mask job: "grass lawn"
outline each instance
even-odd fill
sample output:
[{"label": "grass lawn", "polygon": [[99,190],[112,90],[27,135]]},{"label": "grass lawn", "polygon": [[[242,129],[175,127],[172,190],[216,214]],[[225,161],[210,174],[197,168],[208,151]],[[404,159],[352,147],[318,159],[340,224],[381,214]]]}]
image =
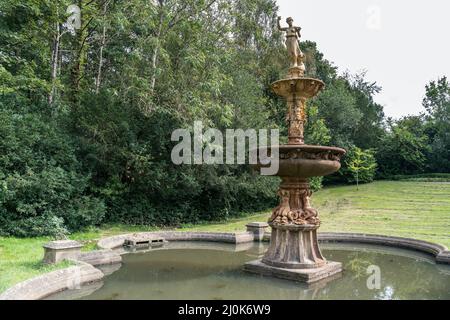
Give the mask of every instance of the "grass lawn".
[{"label": "grass lawn", "polygon": [[[359,190],[356,190],[356,186],[342,186],[325,188],[314,194],[312,200],[314,207],[318,209],[322,223],[319,231],[340,232],[352,232],[388,235],[414,238],[442,244],[450,248],[450,182],[387,181],[376,181],[376,182],[359,186]],[[265,212],[247,217],[217,224],[211,224],[186,226],[191,230],[214,231],[233,231],[242,230],[245,223],[253,221],[266,221],[269,213]]]},{"label": "grass lawn", "polygon": [[[360,185],[359,190],[354,186],[343,186],[326,188],[314,194],[313,203],[318,210],[322,221],[321,231],[348,232],[356,232],[389,235],[415,238],[442,244],[450,248],[450,182],[398,181],[378,181],[370,184]],[[42,245],[51,239],[44,237],[40,238],[24,239],[0,237],[0,292],[16,283],[36,275],[67,265],[67,263],[55,266],[45,266],[41,264],[43,253]],[[233,219],[225,222],[194,225],[185,225],[179,230],[188,231],[221,231],[225,232],[244,231],[246,222],[257,221],[266,221],[270,213],[264,212],[237,219]],[[113,225],[74,234],[69,237],[84,242],[86,251],[94,248],[97,240],[102,237],[126,232],[156,230],[156,228],[137,226]]]}]

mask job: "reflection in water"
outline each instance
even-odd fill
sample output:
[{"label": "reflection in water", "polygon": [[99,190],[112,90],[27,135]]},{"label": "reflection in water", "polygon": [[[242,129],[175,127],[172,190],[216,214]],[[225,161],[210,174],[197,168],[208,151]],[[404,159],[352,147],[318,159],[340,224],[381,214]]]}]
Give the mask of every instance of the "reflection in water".
[{"label": "reflection in water", "polygon": [[[82,299],[450,299],[450,266],[434,264],[432,259],[425,255],[405,250],[389,249],[384,247],[322,244],[324,255],[330,260],[344,262],[344,273],[331,281],[320,282],[309,286],[295,282],[250,274],[243,272],[242,267],[246,261],[254,260],[264,252],[265,247],[255,243],[255,246],[237,247],[233,245],[190,243],[184,242],[180,248],[175,243],[167,247],[146,252],[123,255],[122,267],[104,279],[104,285]],[[367,289],[367,268],[371,265],[379,266],[381,273],[380,289]],[[81,296],[74,291],[68,291],[51,297],[55,299],[75,299]]]}]

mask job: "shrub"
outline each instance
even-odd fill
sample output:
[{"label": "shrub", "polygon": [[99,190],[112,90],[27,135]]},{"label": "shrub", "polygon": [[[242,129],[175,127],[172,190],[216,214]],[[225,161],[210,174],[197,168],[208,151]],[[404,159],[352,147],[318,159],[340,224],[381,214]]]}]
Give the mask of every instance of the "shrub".
[{"label": "shrub", "polygon": [[310,187],[313,192],[317,191],[321,189],[323,185],[323,177],[313,177],[309,179]]},{"label": "shrub", "polygon": [[67,135],[48,119],[44,119],[33,114],[21,115],[12,111],[2,110],[0,116],[0,233],[4,235],[26,236],[57,235],[76,230],[88,225],[101,223],[105,210],[103,203],[99,199],[85,194],[89,180],[88,176],[82,174],[75,156],[75,151]]}]

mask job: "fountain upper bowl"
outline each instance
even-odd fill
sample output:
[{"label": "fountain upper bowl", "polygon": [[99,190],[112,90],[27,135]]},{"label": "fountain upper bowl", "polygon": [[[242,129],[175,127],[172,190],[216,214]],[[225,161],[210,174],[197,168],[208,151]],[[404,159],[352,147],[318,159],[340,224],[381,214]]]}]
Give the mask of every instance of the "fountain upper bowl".
[{"label": "fountain upper bowl", "polygon": [[273,91],[278,95],[286,98],[290,97],[294,94],[307,99],[316,96],[321,89],[325,86],[324,82],[318,79],[305,77],[300,77],[298,78],[292,78],[282,79],[275,82],[271,85]]}]

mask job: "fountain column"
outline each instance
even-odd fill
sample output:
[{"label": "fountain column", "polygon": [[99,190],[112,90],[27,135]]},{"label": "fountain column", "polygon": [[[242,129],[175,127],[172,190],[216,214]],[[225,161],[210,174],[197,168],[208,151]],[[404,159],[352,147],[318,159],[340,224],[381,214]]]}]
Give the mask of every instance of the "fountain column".
[{"label": "fountain column", "polygon": [[[262,259],[246,263],[244,269],[251,272],[310,283],[325,279],[329,279],[342,271],[342,264],[338,262],[327,261],[321,253],[317,237],[317,230],[320,225],[320,221],[317,210],[312,207],[310,200],[312,194],[309,184],[309,177],[328,175],[340,169],[340,158],[346,152],[343,148],[308,145],[304,144],[304,125],[306,121],[306,106],[307,100],[317,95],[324,86],[322,80],[305,77],[304,72],[303,54],[298,46],[297,42],[292,41],[294,34],[299,37],[299,28],[292,26],[292,19],[288,19],[289,28],[279,28],[287,33],[286,45],[290,54],[291,65],[286,78],[277,81],[272,84],[272,90],[278,95],[284,98],[287,103],[288,144],[272,147],[278,149],[279,159],[270,159],[279,162],[279,169],[276,175],[282,178],[279,189],[280,204],[274,209],[268,222],[271,227],[271,233],[270,246]],[[262,159],[260,155],[269,154],[260,152],[256,169],[263,167],[266,159]]]}]

